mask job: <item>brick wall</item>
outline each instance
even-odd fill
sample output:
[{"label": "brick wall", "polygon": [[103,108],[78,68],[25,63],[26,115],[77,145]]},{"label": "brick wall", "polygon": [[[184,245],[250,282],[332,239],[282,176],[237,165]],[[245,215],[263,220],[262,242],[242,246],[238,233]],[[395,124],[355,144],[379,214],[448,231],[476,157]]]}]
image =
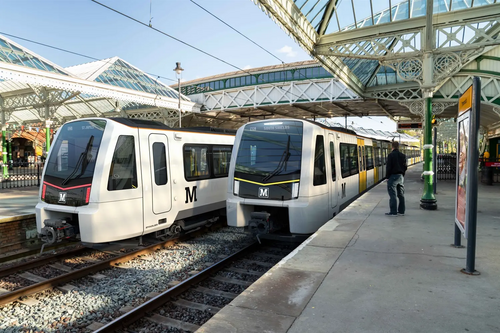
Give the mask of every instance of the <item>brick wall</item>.
[{"label": "brick wall", "polygon": [[36,223],[35,214],[20,216],[11,218],[7,218],[0,220],[0,254],[32,247],[40,242],[38,241],[36,230]]}]

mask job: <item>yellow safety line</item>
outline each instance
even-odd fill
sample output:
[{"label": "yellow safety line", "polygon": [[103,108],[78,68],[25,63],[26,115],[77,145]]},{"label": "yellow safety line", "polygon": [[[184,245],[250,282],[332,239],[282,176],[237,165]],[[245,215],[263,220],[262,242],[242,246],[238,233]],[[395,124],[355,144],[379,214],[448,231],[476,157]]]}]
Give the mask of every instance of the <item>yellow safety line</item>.
[{"label": "yellow safety line", "polygon": [[301,180],[299,179],[294,180],[279,182],[271,183],[267,183],[265,184],[256,182],[243,179],[234,177],[236,178],[233,179],[240,181],[246,182],[263,186],[267,186],[281,184],[289,183],[298,182]]}]

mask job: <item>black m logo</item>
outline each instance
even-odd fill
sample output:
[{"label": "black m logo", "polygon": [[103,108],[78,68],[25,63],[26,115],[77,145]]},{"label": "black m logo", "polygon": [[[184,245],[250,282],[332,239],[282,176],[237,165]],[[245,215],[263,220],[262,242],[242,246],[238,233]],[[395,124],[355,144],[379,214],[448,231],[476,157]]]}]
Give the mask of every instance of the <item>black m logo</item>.
[{"label": "black m logo", "polygon": [[193,202],[193,197],[195,202],[197,201],[196,192],[197,186],[193,186],[193,190],[191,192],[189,188],[190,187],[185,187],[186,195],[185,203],[188,203],[188,198],[189,200],[189,202]]}]

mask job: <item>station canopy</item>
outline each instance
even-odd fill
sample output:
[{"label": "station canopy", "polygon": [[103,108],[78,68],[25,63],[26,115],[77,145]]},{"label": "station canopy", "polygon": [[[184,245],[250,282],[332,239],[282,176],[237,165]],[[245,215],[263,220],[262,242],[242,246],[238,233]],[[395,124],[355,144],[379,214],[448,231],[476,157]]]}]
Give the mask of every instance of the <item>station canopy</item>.
[{"label": "station canopy", "polygon": [[[177,121],[179,97],[178,92],[120,58],[115,57],[71,67],[63,68],[5,37],[0,35],[0,109],[6,123],[23,125],[40,124],[47,120],[55,121],[61,124],[72,119],[95,116],[104,117],[123,116],[147,118],[146,113],[168,117],[170,111]],[[196,113],[200,109],[185,96],[181,95],[181,110]]]},{"label": "station canopy", "polygon": [[[499,59],[500,0],[252,0],[305,50],[326,69],[333,74],[361,98],[400,102],[424,98],[424,90],[434,95],[434,99],[449,100],[442,92],[445,85],[456,75],[464,75],[462,70],[475,59],[494,58]],[[453,96],[454,105],[448,104],[440,117],[445,118],[456,117],[457,96]],[[458,95],[470,84],[456,79],[455,85],[459,85]],[[406,113],[410,119],[417,117],[407,107]],[[492,119],[500,120],[496,114],[491,114]],[[495,103],[485,109],[490,112]],[[470,77],[462,80],[470,83]]]}]

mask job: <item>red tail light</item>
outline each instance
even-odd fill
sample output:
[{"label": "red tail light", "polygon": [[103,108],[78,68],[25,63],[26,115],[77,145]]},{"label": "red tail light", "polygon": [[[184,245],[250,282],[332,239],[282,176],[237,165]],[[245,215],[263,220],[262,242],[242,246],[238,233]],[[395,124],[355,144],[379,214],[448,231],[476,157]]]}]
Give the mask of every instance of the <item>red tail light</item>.
[{"label": "red tail light", "polygon": [[89,202],[90,193],[91,187],[88,187],[87,189],[85,203],[88,204]]},{"label": "red tail light", "polygon": [[46,185],[43,185],[42,192],[42,196],[41,197],[44,201],[45,197],[46,189]]}]

